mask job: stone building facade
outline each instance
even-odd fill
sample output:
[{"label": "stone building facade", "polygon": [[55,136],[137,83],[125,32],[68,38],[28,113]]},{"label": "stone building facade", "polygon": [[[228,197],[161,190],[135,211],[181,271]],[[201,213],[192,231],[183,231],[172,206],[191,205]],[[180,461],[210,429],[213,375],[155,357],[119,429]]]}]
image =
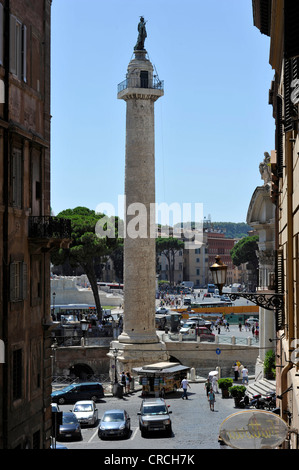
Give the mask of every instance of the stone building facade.
[{"label": "stone building facade", "polygon": [[299,385],[298,356],[299,324],[299,141],[299,110],[298,106],[299,60],[299,4],[297,0],[252,0],[254,24],[262,34],[267,35],[270,39],[270,47],[269,62],[273,69],[274,77],[270,87],[269,102],[273,108],[273,117],[275,121],[275,148],[270,154],[271,182],[271,198],[275,206],[275,236],[276,292],[283,295],[284,305],[276,314],[276,385],[278,398],[277,405],[280,409],[280,416],[289,426],[290,431],[288,440],[284,444],[285,448],[299,449],[299,400],[298,389]]},{"label": "stone building facade", "polygon": [[50,443],[51,417],[50,397],[51,391],[50,330],[50,251],[52,246],[61,244],[70,227],[50,216],[50,60],[51,0],[33,0],[26,2],[19,0],[0,0],[0,79],[4,94],[0,109],[0,287],[0,336],[4,349],[4,359],[0,366],[0,449],[48,448]]}]

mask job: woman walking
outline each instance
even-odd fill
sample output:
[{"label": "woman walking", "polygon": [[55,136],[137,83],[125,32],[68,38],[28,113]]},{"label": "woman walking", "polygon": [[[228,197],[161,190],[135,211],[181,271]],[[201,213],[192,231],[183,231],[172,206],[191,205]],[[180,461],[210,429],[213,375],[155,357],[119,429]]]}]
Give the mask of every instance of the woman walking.
[{"label": "woman walking", "polygon": [[215,395],[214,391],[212,390],[214,389],[210,389],[208,394],[208,398],[211,412],[212,411],[214,411]]}]

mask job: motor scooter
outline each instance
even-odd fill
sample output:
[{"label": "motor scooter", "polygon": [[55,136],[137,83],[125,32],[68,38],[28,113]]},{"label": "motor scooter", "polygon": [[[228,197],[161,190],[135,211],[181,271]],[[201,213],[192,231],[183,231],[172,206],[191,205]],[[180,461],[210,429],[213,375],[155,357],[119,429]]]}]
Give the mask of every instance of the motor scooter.
[{"label": "motor scooter", "polygon": [[276,392],[271,392],[270,394],[265,397],[265,408],[270,411],[276,408]]},{"label": "motor scooter", "polygon": [[238,407],[241,408],[245,408],[249,407],[250,400],[248,395],[245,395],[239,402]]},{"label": "motor scooter", "polygon": [[253,395],[252,399],[250,401],[249,405],[250,407],[254,407],[257,409],[264,409],[265,403],[265,398],[262,398],[261,394],[255,394],[257,395]]}]

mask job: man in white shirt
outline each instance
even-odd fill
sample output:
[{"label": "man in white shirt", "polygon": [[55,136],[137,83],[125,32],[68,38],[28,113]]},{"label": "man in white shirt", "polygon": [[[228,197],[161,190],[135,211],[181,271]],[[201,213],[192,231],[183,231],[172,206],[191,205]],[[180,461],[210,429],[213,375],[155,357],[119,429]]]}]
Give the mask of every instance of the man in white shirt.
[{"label": "man in white shirt", "polygon": [[244,385],[245,381],[248,385],[248,370],[245,365],[244,368],[242,370],[242,377],[243,375],[242,382]]},{"label": "man in white shirt", "polygon": [[182,386],[183,392],[182,399],[186,398],[187,399],[188,399],[187,394],[187,389],[188,387],[191,388],[188,382],[187,377],[186,377],[182,380],[181,384],[181,388]]}]

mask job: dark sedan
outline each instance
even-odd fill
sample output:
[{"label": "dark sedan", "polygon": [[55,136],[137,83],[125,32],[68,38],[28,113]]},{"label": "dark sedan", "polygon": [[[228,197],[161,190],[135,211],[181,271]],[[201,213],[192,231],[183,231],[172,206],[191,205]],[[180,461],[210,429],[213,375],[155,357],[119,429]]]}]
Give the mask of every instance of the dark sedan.
[{"label": "dark sedan", "polygon": [[100,438],[109,437],[128,437],[130,433],[130,418],[126,410],[118,409],[112,409],[114,410],[109,410],[105,412],[98,427],[98,435]]},{"label": "dark sedan", "polygon": [[58,440],[67,439],[76,439],[80,440],[82,439],[81,428],[78,420],[75,414],[71,412],[63,412],[62,419],[62,423],[59,428],[59,432],[57,438]]}]

